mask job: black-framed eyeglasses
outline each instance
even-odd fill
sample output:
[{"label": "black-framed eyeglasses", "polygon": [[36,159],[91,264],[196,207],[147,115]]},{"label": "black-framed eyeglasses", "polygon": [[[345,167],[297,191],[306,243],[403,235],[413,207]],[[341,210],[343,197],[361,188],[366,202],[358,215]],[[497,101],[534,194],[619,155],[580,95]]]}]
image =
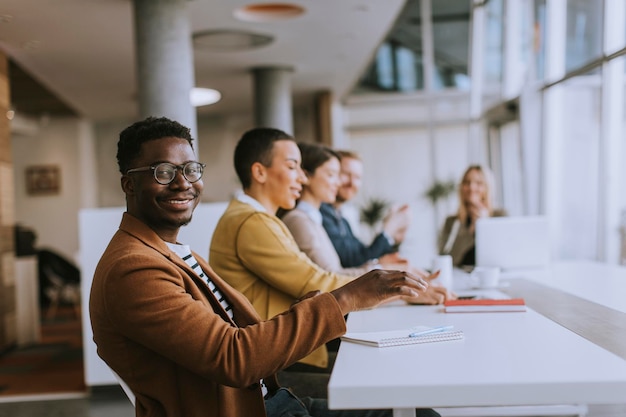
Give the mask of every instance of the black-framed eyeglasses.
[{"label": "black-framed eyeglasses", "polygon": [[175,178],[177,170],[180,170],[185,179],[190,183],[194,183],[198,181],[202,178],[204,168],[207,165],[199,162],[191,161],[193,162],[188,162],[182,165],[176,165],[169,163],[161,163],[154,165],[130,169],[125,173],[127,174],[144,171],[152,170],[154,178],[159,184],[166,185],[171,183]]}]

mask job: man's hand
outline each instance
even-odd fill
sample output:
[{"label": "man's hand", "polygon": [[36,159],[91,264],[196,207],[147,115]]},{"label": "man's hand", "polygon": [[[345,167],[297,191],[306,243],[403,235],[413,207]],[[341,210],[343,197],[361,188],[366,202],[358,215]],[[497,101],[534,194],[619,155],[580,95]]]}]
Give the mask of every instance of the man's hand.
[{"label": "man's hand", "polygon": [[431,284],[431,282],[437,279],[440,274],[439,270],[429,275],[425,271],[415,268],[415,273],[429,282],[429,288],[417,298],[411,297],[403,297],[403,300],[410,304],[429,305],[434,305],[441,304],[449,299],[455,299],[456,295],[448,290],[444,287],[439,285]]},{"label": "man's hand", "polygon": [[344,315],[351,312],[375,307],[383,303],[403,298],[408,298],[416,300],[422,296],[428,288],[428,284],[426,280],[408,272],[400,271],[384,270],[380,269],[371,271],[343,286],[331,292],[337,300]]},{"label": "man's hand", "polygon": [[424,305],[434,305],[443,304],[447,300],[455,299],[458,297],[454,293],[448,290],[442,286],[438,286],[432,285],[426,290],[427,291],[416,298],[406,297],[404,299],[407,303],[411,304]]},{"label": "man's hand", "polygon": [[424,278],[429,282],[429,287],[425,294],[420,298],[413,300],[405,300],[411,304],[434,305],[441,304],[448,300],[454,299],[458,298],[456,294],[445,287],[438,283],[434,282],[439,276],[441,271],[438,270]]},{"label": "man's hand", "polygon": [[393,238],[396,244],[401,243],[404,239],[407,230],[411,222],[411,211],[409,205],[406,204],[396,208],[393,208],[383,221],[383,231]]},{"label": "man's hand", "polygon": [[413,266],[409,264],[408,260],[403,260],[403,262],[395,263],[381,263],[381,267],[384,269],[393,270],[405,270],[416,276],[425,280],[430,284],[434,280],[440,275],[440,271],[438,270],[431,274],[425,270]]}]

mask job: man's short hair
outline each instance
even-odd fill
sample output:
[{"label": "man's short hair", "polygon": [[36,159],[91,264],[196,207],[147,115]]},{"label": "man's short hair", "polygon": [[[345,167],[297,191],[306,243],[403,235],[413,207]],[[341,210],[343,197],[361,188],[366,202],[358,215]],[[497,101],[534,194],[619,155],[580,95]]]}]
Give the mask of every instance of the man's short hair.
[{"label": "man's short hair", "polygon": [[149,117],[141,121],[136,122],[122,131],[119,136],[117,155],[117,161],[120,172],[124,175],[131,167],[133,160],[139,156],[141,152],[141,145],[148,141],[169,137],[181,138],[187,140],[193,149],[192,139],[190,129],[177,122],[164,117],[157,118],[153,117]]},{"label": "man's short hair", "polygon": [[272,162],[274,141],[287,140],[296,141],[292,136],[278,129],[270,128],[254,128],[244,133],[236,146],[234,154],[234,163],[235,169],[243,188],[246,189],[250,187],[252,182],[252,175],[251,168],[254,163],[258,162],[265,166],[270,166]]},{"label": "man's short hair", "polygon": [[350,159],[355,159],[360,161],[362,160],[359,154],[353,151],[349,150],[336,150],[336,152],[339,156],[341,160],[345,158]]}]

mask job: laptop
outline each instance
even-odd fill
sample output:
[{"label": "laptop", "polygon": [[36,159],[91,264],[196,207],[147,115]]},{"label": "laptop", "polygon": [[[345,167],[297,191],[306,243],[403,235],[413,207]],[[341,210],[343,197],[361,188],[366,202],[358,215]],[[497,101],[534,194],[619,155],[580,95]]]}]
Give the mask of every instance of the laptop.
[{"label": "laptop", "polygon": [[519,216],[517,217],[500,217],[482,218],[477,221],[475,238],[476,266],[499,266],[503,272],[513,270],[539,268],[547,266],[550,261],[550,244],[548,219],[544,216]]}]

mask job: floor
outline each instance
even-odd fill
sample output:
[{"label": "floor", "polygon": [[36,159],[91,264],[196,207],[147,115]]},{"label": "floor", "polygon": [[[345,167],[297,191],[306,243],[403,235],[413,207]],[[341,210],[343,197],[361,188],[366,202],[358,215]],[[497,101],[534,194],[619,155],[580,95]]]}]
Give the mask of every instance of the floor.
[{"label": "floor", "polygon": [[4,352],[0,356],[0,400],[6,396],[39,394],[79,392],[84,394],[88,391],[84,381],[81,318],[73,308],[58,308],[56,313],[51,317],[43,315],[41,319],[41,331],[38,342],[21,345]]},{"label": "floor", "polygon": [[41,322],[41,336],[39,343],[15,348],[0,355],[0,417],[131,417],[135,415],[134,408],[119,386],[93,387],[85,387],[82,356],[82,335],[80,315],[70,306],[62,306],[51,316],[42,313]]},{"label": "floor", "polygon": [[82,395],[63,394],[31,396],[0,397],[0,417],[135,417],[135,412],[134,408],[119,386],[92,388],[90,392]]}]

